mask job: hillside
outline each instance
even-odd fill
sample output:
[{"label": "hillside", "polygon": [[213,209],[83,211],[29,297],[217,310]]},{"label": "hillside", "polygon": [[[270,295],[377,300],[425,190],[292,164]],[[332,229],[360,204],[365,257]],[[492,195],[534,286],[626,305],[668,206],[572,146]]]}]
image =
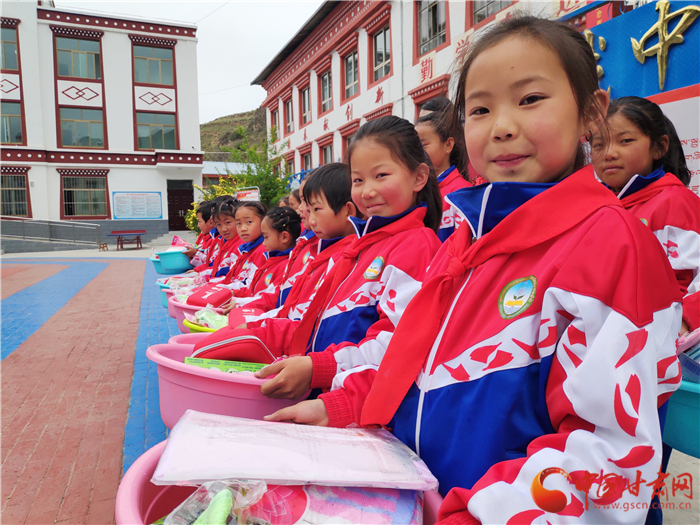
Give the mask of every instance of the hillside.
[{"label": "hillside", "polygon": [[[238,126],[242,126],[248,137],[249,144],[256,147],[258,151],[262,151],[262,145],[265,139],[266,132],[265,113],[264,107],[252,111],[225,116],[200,125],[201,149],[205,152],[221,152],[220,146],[229,147],[237,147],[241,142],[241,137],[237,132]],[[205,160],[223,160],[220,155],[205,155]]]}]

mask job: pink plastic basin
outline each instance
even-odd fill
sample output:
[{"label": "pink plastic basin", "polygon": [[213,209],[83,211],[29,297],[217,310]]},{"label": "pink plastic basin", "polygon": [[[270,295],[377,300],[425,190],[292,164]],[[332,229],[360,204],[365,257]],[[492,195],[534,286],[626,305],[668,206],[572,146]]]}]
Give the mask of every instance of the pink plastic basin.
[{"label": "pink plastic basin", "polygon": [[170,302],[170,298],[172,298],[174,293],[170,288],[163,290],[166,296],[167,305],[168,313],[171,318],[176,318],[175,308],[174,307]]},{"label": "pink plastic basin", "polygon": [[169,339],[168,343],[173,344],[184,344],[189,345],[192,347],[198,342],[206,338],[211,334],[203,333],[188,333],[186,334],[181,334],[174,336]]},{"label": "pink plastic basin", "polygon": [[[147,451],[133,463],[124,476],[119,486],[116,501],[115,517],[117,525],[148,525],[170,513],[195,490],[195,487],[175,486],[157,486],[150,482],[166,443],[163,441]],[[436,492],[427,492],[424,496],[424,525],[434,525],[439,507],[442,501],[440,494]],[[270,490],[275,486],[269,486]]]},{"label": "pink plastic basin", "polygon": [[[168,300],[169,311],[171,306],[175,312],[175,317],[178,327],[182,333],[190,333],[189,328],[184,325],[185,315],[186,312],[193,316],[198,311],[203,309],[205,307],[196,306],[192,306],[185,303],[178,302],[174,297],[170,297]],[[219,308],[214,308],[215,313],[223,314],[223,310]]]},{"label": "pink plastic basin", "polygon": [[267,398],[260,393],[260,388],[268,379],[256,379],[252,373],[226,373],[184,364],[184,358],[192,354],[192,345],[170,344],[159,344],[147,349],[146,356],[158,365],[161,418],[167,427],[171,429],[188,408],[201,412],[240,417],[261,420],[264,416],[296,403],[296,401]]}]

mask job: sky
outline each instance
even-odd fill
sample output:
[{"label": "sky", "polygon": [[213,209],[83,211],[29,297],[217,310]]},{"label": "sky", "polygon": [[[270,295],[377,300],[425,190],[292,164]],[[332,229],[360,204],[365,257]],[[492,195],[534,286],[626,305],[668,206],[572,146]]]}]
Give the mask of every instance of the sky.
[{"label": "sky", "polygon": [[199,106],[200,123],[204,123],[226,115],[248,111],[258,108],[266,96],[262,86],[250,86],[251,82],[298,31],[323,2],[322,0],[246,1],[211,2],[207,1],[118,1],[108,2],[55,0],[56,8],[74,9],[116,15],[132,16],[164,21],[193,23],[197,25],[197,38]]}]

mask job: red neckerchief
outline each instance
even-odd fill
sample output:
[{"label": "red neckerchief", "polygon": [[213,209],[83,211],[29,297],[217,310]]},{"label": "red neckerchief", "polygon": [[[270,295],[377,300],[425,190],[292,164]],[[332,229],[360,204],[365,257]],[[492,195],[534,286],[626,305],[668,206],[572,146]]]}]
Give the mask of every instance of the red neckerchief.
[{"label": "red neckerchief", "polygon": [[341,256],[324,280],[304,315],[299,325],[294,332],[290,346],[289,355],[304,355],[309,341],[317,324],[318,317],[323,313],[334,295],[334,291],[338,289],[351,272],[358,257],[362,250],[398,233],[411,229],[424,227],[424,220],[427,210],[424,206],[412,211],[402,218],[363,236],[355,239],[343,252]]},{"label": "red neckerchief", "polygon": [[328,263],[329,259],[339,252],[343,250],[354,240],[354,236],[348,236],[331,245],[316,255],[308,264],[304,272],[298,276],[291,288],[282,308],[276,317],[281,318],[287,318],[290,311],[297,303],[308,281],[319,267],[324,268]]},{"label": "red neckerchief", "polygon": [[446,271],[423,282],[422,287],[407,307],[393,335],[362,410],[361,422],[363,426],[389,423],[423,366],[438,333],[456,282],[469,270],[500,254],[516,253],[556,237],[580,223],[603,206],[621,206],[615,196],[594,178],[592,166],[587,166],[538,195],[512,212],[487,234],[472,243],[471,228],[461,227],[447,240],[447,256],[450,260]]},{"label": "red neckerchief", "polygon": [[646,202],[668,187],[675,186],[685,187],[679,179],[674,175],[670,173],[666,173],[664,176],[645,187],[620,200],[620,202],[625,209],[629,209],[635,205]]}]

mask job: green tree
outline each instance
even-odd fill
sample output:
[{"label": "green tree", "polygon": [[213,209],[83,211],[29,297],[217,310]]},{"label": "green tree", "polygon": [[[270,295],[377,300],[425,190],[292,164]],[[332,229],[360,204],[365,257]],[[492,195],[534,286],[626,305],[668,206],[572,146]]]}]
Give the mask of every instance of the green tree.
[{"label": "green tree", "polygon": [[218,183],[206,188],[195,186],[201,193],[201,197],[187,213],[186,222],[188,228],[198,233],[196,214],[197,207],[202,200],[209,200],[221,195],[234,195],[237,189],[255,186],[260,188],[262,202],[269,207],[274,206],[286,194],[289,181],[288,175],[282,176],[281,172],[282,152],[290,146],[288,141],[278,146],[276,142],[276,129],[272,127],[270,139],[263,143],[265,153],[260,153],[254,148],[249,146],[248,139],[244,129],[240,125],[236,132],[241,134],[242,142],[234,148],[221,147],[222,151],[229,152],[229,162],[245,163],[245,172],[233,174],[228,169],[226,174],[221,174]]}]

